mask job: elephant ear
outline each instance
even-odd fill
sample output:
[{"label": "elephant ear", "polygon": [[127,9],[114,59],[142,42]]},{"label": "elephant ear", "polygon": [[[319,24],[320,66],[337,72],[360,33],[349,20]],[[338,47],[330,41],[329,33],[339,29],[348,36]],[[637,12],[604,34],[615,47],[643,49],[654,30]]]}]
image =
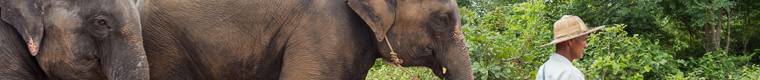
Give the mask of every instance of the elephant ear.
[{"label": "elephant ear", "polygon": [[386,35],[386,34],[389,30],[394,22],[395,18],[395,14],[396,8],[395,10],[396,4],[395,0],[348,0],[348,4],[351,9],[358,14],[361,18],[371,29],[374,33],[377,40],[378,41],[383,41]]},{"label": "elephant ear", "polygon": [[42,15],[41,17],[42,12],[40,8],[39,2],[36,0],[0,0],[0,17],[1,21],[9,24],[15,28],[18,33],[22,36],[27,44],[27,47],[31,55],[36,56],[38,52],[40,44],[41,39],[43,35],[43,28]]}]

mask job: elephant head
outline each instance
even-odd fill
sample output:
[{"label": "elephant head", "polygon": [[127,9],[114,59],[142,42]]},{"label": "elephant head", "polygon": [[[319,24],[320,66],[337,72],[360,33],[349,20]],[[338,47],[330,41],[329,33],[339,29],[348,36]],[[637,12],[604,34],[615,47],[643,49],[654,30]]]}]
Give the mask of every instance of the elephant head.
[{"label": "elephant head", "polygon": [[1,17],[3,21],[13,26],[23,38],[31,55],[34,55],[42,69],[49,78],[58,79],[125,79],[129,80],[138,79],[148,79],[148,65],[145,53],[142,44],[142,39],[139,15],[136,9],[133,1],[127,0],[0,0]]},{"label": "elephant head", "polygon": [[431,68],[437,76],[448,79],[459,80],[468,80],[473,79],[468,52],[468,50],[463,41],[463,34],[460,30],[459,17],[456,2],[453,0],[349,0],[348,4],[364,21],[373,32],[379,52],[384,59],[405,66],[425,66]]}]

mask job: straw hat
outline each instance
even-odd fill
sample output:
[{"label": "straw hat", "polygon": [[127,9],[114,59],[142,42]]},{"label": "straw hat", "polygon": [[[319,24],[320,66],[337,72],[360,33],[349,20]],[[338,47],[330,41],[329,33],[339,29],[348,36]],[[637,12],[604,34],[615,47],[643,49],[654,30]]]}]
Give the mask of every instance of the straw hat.
[{"label": "straw hat", "polygon": [[554,23],[554,33],[553,40],[550,42],[540,46],[542,47],[562,42],[579,37],[602,29],[604,27],[603,26],[592,28],[593,29],[588,29],[588,28],[584,22],[577,16],[569,15],[564,15],[562,18]]}]

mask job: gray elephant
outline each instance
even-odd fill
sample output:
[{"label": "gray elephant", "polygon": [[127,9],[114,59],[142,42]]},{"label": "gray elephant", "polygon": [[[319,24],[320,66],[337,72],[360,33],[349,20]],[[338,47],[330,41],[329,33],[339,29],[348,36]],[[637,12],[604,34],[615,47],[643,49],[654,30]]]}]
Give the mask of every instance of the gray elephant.
[{"label": "gray elephant", "polygon": [[149,78],[147,59],[142,44],[142,35],[139,16],[134,2],[126,0],[0,0],[0,17],[2,20],[0,27],[0,37],[2,49],[0,49],[0,59],[2,59],[0,67],[0,79],[41,79],[94,80],[109,79],[144,80]]},{"label": "gray elephant", "polygon": [[364,79],[376,58],[381,58],[405,66],[423,66],[431,68],[437,76],[453,80],[473,80],[467,49],[463,42],[463,35],[459,28],[459,20],[456,2],[452,0],[220,0],[145,0],[140,2],[141,20],[143,24],[143,35],[145,48],[150,64],[151,79],[217,79],[221,80],[234,79],[256,79],[271,80],[275,79],[290,80],[327,80]]}]

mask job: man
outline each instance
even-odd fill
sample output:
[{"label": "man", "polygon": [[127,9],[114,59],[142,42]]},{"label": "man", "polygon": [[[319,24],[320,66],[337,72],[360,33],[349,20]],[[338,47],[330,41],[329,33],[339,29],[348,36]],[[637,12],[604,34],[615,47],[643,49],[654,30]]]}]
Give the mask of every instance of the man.
[{"label": "man", "polygon": [[537,73],[536,80],[584,80],[584,76],[582,72],[572,65],[572,61],[583,57],[584,50],[587,46],[586,39],[589,33],[602,29],[604,27],[597,27],[592,29],[588,29],[584,22],[577,16],[565,15],[559,20],[554,23],[554,40],[549,43],[542,45],[541,47],[554,44],[556,47],[555,53],[551,54],[549,58],[539,69]]}]

